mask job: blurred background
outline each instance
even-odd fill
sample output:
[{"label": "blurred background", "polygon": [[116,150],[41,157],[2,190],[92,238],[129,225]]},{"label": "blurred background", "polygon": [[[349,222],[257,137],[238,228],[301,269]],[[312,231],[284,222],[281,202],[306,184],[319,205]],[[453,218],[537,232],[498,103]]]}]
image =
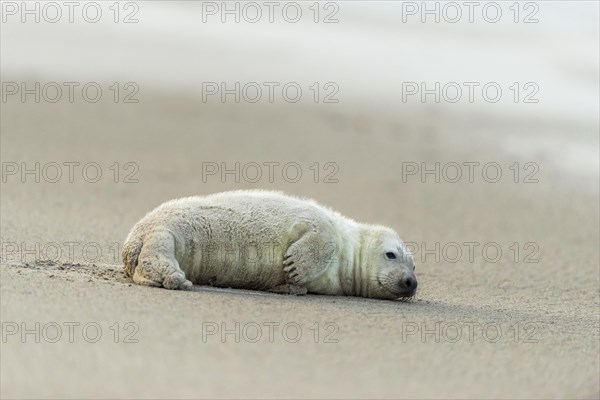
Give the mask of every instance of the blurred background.
[{"label": "blurred background", "polygon": [[[599,4],[591,1],[455,2],[350,1],[326,2],[211,2],[189,1],[76,2],[72,9],[62,2],[3,2],[0,42],[2,191],[1,196],[2,322],[97,321],[107,331],[113,322],[136,321],[140,343],[35,343],[3,339],[0,365],[3,397],[243,397],[528,398],[598,397],[599,261]],[[295,298],[196,287],[191,294],[130,287],[120,272],[119,248],[133,224],[159,203],[178,197],[254,187],[314,198],[359,221],[390,225],[414,248],[420,289],[416,302],[399,303],[311,296]],[[245,343],[201,342],[203,322],[299,322],[307,332],[312,323],[336,322],[340,343]],[[405,323],[437,323],[496,323],[507,331],[516,324],[535,324],[537,342],[530,344],[504,335],[503,340],[451,343],[418,336],[407,344],[402,335]],[[443,249],[454,242],[464,251],[457,259],[439,250],[427,257],[427,249]],[[503,253],[492,261],[479,249],[493,242]],[[466,241],[480,244],[473,257],[467,257]],[[468,165],[477,165],[471,181]],[[454,180],[457,164],[463,177]]]}]

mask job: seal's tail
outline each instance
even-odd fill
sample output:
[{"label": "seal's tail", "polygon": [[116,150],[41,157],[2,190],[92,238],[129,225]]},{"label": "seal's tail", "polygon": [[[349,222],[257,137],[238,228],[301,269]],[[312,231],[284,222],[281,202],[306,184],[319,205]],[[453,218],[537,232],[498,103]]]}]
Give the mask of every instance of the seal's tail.
[{"label": "seal's tail", "polygon": [[134,272],[137,265],[138,257],[141,251],[143,244],[142,238],[138,238],[128,239],[125,243],[121,254],[124,267],[126,273],[129,277],[133,277]]}]

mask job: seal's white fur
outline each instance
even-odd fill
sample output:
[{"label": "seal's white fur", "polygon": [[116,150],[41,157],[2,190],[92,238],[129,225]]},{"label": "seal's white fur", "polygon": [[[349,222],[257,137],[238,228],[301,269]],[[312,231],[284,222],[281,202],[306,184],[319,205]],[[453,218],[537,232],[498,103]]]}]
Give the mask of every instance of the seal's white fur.
[{"label": "seal's white fur", "polygon": [[[311,200],[288,196],[278,192],[262,191],[231,191],[202,197],[196,196],[168,201],[149,213],[135,225],[126,240],[122,254],[125,271],[137,284],[175,289],[185,289],[192,286],[192,282],[216,286],[299,293],[306,292],[335,295],[351,295],[376,298],[395,298],[414,295],[416,284],[412,257],[394,231],[382,226],[360,224]],[[388,259],[386,253],[398,254],[396,259]]]}]

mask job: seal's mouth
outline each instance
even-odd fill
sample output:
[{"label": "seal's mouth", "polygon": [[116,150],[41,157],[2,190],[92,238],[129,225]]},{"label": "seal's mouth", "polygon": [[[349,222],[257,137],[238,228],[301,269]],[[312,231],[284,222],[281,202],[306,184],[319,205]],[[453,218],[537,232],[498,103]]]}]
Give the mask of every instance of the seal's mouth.
[{"label": "seal's mouth", "polygon": [[416,286],[412,289],[408,290],[404,290],[399,287],[390,288],[390,285],[387,285],[382,282],[378,276],[377,281],[380,287],[381,287],[387,292],[399,299],[405,300],[409,300],[413,298],[416,294],[417,290]]}]

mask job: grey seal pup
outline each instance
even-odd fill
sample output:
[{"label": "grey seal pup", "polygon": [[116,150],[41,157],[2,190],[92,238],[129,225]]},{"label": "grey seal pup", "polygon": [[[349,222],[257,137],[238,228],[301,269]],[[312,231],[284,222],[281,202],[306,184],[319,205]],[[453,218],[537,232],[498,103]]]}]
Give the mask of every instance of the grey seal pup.
[{"label": "grey seal pup", "polygon": [[224,192],[205,196],[195,196],[168,201],[147,214],[133,227],[124,244],[122,255],[125,272],[136,284],[174,289],[189,289],[194,284],[268,291],[293,294],[312,293],[316,294],[357,296],[380,299],[410,298],[416,294],[417,282],[413,257],[395,231],[385,226],[358,223],[312,200],[289,196],[279,192],[253,190]]}]

